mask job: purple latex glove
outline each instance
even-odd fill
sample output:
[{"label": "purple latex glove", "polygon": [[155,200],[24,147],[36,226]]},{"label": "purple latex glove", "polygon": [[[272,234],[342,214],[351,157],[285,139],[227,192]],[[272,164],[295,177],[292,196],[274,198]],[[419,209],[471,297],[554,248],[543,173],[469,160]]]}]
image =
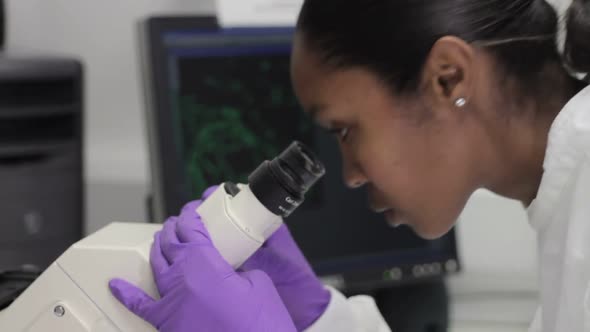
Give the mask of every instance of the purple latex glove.
[{"label": "purple latex glove", "polygon": [[331,296],[329,292],[323,285],[315,274],[285,225],[282,225],[253,256],[248,259],[241,268],[246,271],[262,270],[270,276],[298,331],[303,331],[315,322],[325,311],[330,302]]},{"label": "purple latex glove", "polygon": [[[257,252],[244,263],[241,269],[246,271],[261,270],[265,272],[270,276],[298,331],[303,331],[315,322],[325,311],[331,299],[330,293],[325,288],[315,274],[286,226],[282,225],[266,242]],[[211,187],[204,192],[203,200],[207,199],[218,187]]]},{"label": "purple latex glove", "polygon": [[178,218],[170,218],[165,224],[162,231],[156,234],[150,257],[154,278],[162,299],[155,300],[140,289],[124,280],[112,279],[109,285],[113,295],[131,311],[163,332],[208,332],[213,331],[226,332],[274,332],[278,331],[293,332],[295,327],[270,278],[263,271],[236,272],[221,256],[213,246],[208,233],[195,210],[198,202],[186,206]]}]

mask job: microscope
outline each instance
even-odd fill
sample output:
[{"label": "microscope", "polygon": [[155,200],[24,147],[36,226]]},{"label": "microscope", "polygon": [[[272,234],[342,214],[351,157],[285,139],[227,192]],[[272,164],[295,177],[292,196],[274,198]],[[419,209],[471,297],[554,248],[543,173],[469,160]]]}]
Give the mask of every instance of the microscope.
[{"label": "microscope", "polygon": [[[116,277],[125,279],[141,288],[148,294],[157,299],[159,295],[153,278],[149,261],[149,253],[154,234],[161,229],[162,225],[115,222],[74,244],[66,251],[30,286],[6,309],[0,312],[0,326],[2,331],[19,332],[44,332],[49,331],[72,332],[134,332],[157,331],[152,326],[130,312],[112,296],[108,287],[109,280]],[[248,178],[248,184],[223,183],[196,209],[211,236],[212,242],[226,260],[236,269],[240,266],[283,224],[283,219],[293,212],[304,200],[305,193],[325,174],[324,166],[308,148],[299,142],[295,142],[272,161],[264,161]]]}]

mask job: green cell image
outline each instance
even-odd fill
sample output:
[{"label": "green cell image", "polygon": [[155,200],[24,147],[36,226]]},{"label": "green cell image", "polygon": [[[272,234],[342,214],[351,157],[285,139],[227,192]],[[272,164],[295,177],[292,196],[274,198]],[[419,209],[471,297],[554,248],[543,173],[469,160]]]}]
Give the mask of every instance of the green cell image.
[{"label": "green cell image", "polygon": [[299,108],[297,101],[292,91],[289,75],[289,61],[286,56],[258,56],[193,58],[181,59],[178,63],[178,70],[180,81],[180,90],[176,92],[175,102],[177,125],[181,134],[178,140],[193,197],[198,197],[207,186],[220,183],[225,180],[245,182],[249,173],[257,167],[261,162],[275,157],[295,139],[310,142],[312,125]]}]

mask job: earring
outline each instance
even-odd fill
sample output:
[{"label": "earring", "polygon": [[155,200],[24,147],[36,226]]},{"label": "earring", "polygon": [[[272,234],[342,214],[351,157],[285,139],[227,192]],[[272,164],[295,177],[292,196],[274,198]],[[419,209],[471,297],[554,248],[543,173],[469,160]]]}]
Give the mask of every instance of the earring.
[{"label": "earring", "polygon": [[465,98],[461,97],[462,98],[458,98],[455,102],[455,106],[459,107],[460,108],[464,107],[466,105],[467,101]]}]

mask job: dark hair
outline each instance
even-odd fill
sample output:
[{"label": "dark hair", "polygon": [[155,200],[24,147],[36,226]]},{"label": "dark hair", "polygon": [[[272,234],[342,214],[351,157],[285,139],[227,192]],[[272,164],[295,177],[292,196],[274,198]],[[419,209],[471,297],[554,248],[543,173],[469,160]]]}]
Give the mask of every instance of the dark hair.
[{"label": "dark hair", "polygon": [[575,0],[569,10],[567,21],[567,35],[564,56],[566,64],[575,71],[590,73],[590,0]]},{"label": "dark hair", "polygon": [[[305,0],[298,21],[298,28],[303,34],[307,45],[320,54],[325,62],[336,68],[358,66],[366,68],[375,73],[397,92],[417,90],[422,68],[433,45],[439,38],[449,35],[456,36],[470,43],[513,40],[513,42],[499,42],[487,48],[507,74],[515,75],[524,85],[538,82],[539,72],[550,62],[559,63],[560,59],[556,44],[558,18],[554,9],[545,0]],[[590,0],[575,0],[568,23],[571,30],[568,39],[568,64],[575,69],[587,69],[590,60],[588,56],[590,39],[588,4]]]}]

